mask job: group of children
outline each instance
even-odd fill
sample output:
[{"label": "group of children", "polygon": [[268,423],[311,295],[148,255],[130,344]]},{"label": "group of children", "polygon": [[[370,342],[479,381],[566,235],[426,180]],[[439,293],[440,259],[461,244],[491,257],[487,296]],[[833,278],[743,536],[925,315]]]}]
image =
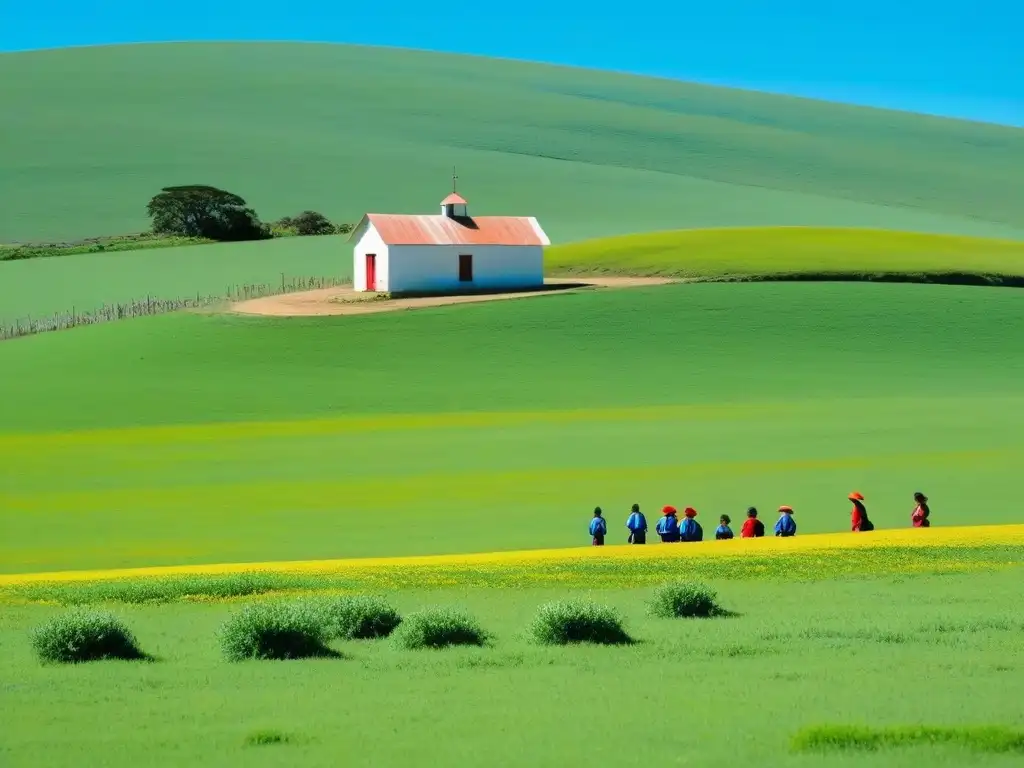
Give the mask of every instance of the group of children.
[{"label": "group of children", "polygon": [[[680,520],[676,509],[671,506],[664,506],[655,530],[663,542],[698,542],[703,540],[703,527],[696,521],[697,511],[691,507],[686,507]],[[874,525],[869,519],[863,494],[855,491],[847,496],[853,505],[851,512],[851,531],[864,532],[874,530]],[[629,532],[628,544],[645,544],[648,530],[647,520],[637,504],[633,504],[625,525]],[[774,527],[774,535],[778,537],[790,537],[796,535],[797,529],[792,507],[784,505],[778,508],[780,516]],[[927,496],[917,491],[914,495],[915,507],[911,516],[912,527],[930,527],[930,513]],[[758,510],[754,507],[750,507],[740,532],[741,538],[756,538],[765,536],[765,526],[758,518]],[[589,528],[593,545],[602,547],[607,533],[607,524],[600,507],[596,507]],[[715,531],[715,540],[734,539],[730,515],[723,514]]]}]

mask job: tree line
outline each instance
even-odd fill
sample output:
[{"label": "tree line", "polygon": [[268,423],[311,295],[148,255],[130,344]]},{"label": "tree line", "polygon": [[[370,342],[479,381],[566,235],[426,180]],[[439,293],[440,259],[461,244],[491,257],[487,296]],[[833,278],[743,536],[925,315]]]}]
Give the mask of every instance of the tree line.
[{"label": "tree line", "polygon": [[147,209],[154,234],[205,239],[224,242],[262,240],[280,236],[315,236],[350,232],[353,228],[349,223],[333,224],[324,214],[309,210],[268,223],[261,221],[256,212],[241,196],[216,187],[204,185],[166,186],[148,202]]}]

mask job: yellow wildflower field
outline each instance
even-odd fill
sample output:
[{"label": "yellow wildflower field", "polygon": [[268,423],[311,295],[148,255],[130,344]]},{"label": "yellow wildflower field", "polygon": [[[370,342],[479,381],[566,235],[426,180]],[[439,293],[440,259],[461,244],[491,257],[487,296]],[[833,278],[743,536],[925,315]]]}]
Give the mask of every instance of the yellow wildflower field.
[{"label": "yellow wildflower field", "polygon": [[[0,575],[0,587],[14,587],[32,584],[90,582],[110,580],[232,575],[253,573],[334,576],[395,572],[413,569],[465,571],[505,569],[530,571],[540,566],[554,568],[587,565],[627,568],[634,564],[699,563],[710,560],[756,561],[768,565],[774,559],[789,560],[801,555],[832,555],[841,560],[845,553],[869,553],[873,550],[941,550],[950,557],[958,549],[983,550],[989,547],[1021,549],[1021,561],[1024,565],[1024,524],[883,530],[866,533],[837,533],[802,535],[786,539],[773,537],[665,545],[657,543],[640,546],[624,545],[428,556],[216,564]],[[972,558],[975,566],[982,561]]]}]

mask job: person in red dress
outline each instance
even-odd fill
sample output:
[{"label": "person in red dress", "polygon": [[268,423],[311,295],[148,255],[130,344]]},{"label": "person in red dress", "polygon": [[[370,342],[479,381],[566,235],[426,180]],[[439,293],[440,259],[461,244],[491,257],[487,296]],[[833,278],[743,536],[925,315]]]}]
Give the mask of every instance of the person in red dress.
[{"label": "person in red dress", "polygon": [[764,524],[757,518],[758,513],[756,507],[750,507],[747,511],[747,518],[744,522],[741,529],[741,538],[763,537],[765,534]]},{"label": "person in red dress", "polygon": [[853,504],[853,508],[851,512],[851,531],[858,532],[870,531],[874,529],[873,523],[869,520],[864,500],[864,496],[860,493],[855,491],[847,497]]},{"label": "person in red dress", "polygon": [[914,500],[916,505],[911,518],[912,526],[916,528],[930,527],[930,519],[929,521],[930,510],[927,503],[928,499],[921,491],[914,494]]}]

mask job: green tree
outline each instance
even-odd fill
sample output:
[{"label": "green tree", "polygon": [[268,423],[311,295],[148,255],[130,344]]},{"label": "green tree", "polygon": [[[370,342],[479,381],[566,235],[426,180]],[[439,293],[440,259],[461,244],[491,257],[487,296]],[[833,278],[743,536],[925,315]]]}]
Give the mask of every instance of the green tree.
[{"label": "green tree", "polygon": [[259,240],[269,238],[271,233],[260,221],[254,210],[248,207],[244,199],[237,195],[214,187],[202,185],[189,185],[164,188],[148,202],[147,211],[152,220],[153,233],[206,238],[221,241]]},{"label": "green tree", "polygon": [[307,210],[300,213],[289,221],[298,236],[306,236],[335,234],[335,227],[325,215],[315,211]]}]

